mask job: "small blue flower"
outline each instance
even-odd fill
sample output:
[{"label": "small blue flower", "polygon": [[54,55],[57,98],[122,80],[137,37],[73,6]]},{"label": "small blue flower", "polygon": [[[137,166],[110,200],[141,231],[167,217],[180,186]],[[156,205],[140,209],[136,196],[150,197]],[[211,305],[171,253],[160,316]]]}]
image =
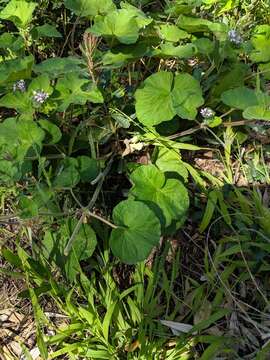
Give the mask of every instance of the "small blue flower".
[{"label": "small blue flower", "polygon": [[23,80],[20,80],[14,83],[13,86],[13,90],[14,92],[18,90],[18,91],[23,92],[27,91],[26,90],[26,85],[25,80],[21,79]]},{"label": "small blue flower", "polygon": [[241,36],[236,30],[233,29],[228,32],[228,37],[230,41],[230,42],[234,43],[236,45],[240,45],[243,41],[242,37]]},{"label": "small blue flower", "polygon": [[205,107],[204,109],[203,107],[200,111],[200,115],[201,114],[203,118],[208,119],[213,118],[215,114],[215,113],[211,108]]},{"label": "small blue flower", "polygon": [[42,90],[36,90],[38,91],[33,91],[33,99],[36,103],[40,105],[44,103],[49,96],[49,94]]}]

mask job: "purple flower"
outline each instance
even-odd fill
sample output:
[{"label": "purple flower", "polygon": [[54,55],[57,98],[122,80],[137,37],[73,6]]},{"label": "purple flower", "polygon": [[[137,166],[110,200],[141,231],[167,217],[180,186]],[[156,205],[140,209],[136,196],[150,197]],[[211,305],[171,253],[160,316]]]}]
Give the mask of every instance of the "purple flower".
[{"label": "purple flower", "polygon": [[228,37],[230,41],[231,42],[237,45],[240,45],[243,41],[242,37],[241,36],[236,30],[233,29],[228,32]]},{"label": "purple flower", "polygon": [[202,108],[200,111],[200,115],[201,114],[203,118],[208,119],[212,118],[213,116],[214,118],[215,113],[211,108],[205,107],[206,108]]},{"label": "purple flower", "polygon": [[33,99],[36,103],[40,105],[44,103],[49,96],[49,94],[42,90],[36,90],[38,91],[33,91]]},{"label": "purple flower", "polygon": [[18,91],[23,92],[27,91],[26,90],[26,85],[25,80],[22,79],[18,81],[13,84],[13,90],[14,92],[18,90]]}]

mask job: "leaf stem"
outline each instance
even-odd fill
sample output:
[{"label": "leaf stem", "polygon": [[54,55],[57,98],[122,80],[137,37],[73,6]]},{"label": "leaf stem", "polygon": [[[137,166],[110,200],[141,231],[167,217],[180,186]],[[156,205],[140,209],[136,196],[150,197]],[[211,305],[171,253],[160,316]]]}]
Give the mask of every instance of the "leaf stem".
[{"label": "leaf stem", "polygon": [[119,227],[109,221],[94,213],[89,211],[88,215],[91,217],[92,217],[100,221],[114,229],[118,228]]}]

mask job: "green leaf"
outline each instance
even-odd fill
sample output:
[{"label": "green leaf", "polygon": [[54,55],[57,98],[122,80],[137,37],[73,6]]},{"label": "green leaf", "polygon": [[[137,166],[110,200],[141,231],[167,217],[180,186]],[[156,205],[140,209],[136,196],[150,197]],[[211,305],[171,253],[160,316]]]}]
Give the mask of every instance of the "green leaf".
[{"label": "green leaf", "polygon": [[259,120],[270,121],[270,109],[265,107],[266,106],[252,106],[247,108],[246,108],[244,112],[243,113],[244,118],[250,120]]},{"label": "green leaf", "polygon": [[250,57],[253,62],[266,62],[270,61],[270,25],[260,25],[255,28],[254,33],[251,39],[251,43],[252,43],[254,49],[251,53]]},{"label": "green leaf", "polygon": [[[164,121],[170,120],[177,114],[183,118],[193,120],[197,114],[197,108],[204,103],[202,96],[202,91],[198,81],[190,75],[185,73],[177,75],[174,78],[172,73],[163,71],[152,75],[145,80],[144,83],[143,88],[137,90],[135,94],[136,104],[136,111],[139,121],[148,126],[156,125]],[[174,87],[172,90],[173,84],[174,79]]]},{"label": "green leaf", "polygon": [[204,215],[199,228],[199,231],[202,232],[207,228],[213,216],[214,212],[215,211],[218,198],[217,191],[218,193],[218,190],[214,190],[209,193],[208,198],[207,205],[205,210]]},{"label": "green leaf", "polygon": [[220,117],[214,116],[214,117],[209,119],[205,119],[204,123],[208,124],[206,125],[209,126],[211,128],[217,127],[218,126],[222,124],[222,118]]},{"label": "green leaf", "polygon": [[143,27],[149,24],[153,20],[146,17],[142,12],[135,8],[131,7],[127,7],[122,9],[116,10],[110,13],[104,17],[102,16],[97,16],[95,19],[95,24],[88,30],[92,33],[99,36],[115,36],[121,43],[126,44],[134,44],[138,40],[139,34],[139,30]]},{"label": "green leaf", "polygon": [[44,38],[45,37],[60,38],[62,37],[61,33],[57,30],[55,26],[49,24],[45,24],[43,25],[34,27],[31,32],[32,35],[34,39]]},{"label": "green leaf", "polygon": [[189,207],[189,199],[187,190],[183,184],[179,180],[173,179],[166,180],[164,175],[155,165],[143,165],[139,167],[132,173],[130,178],[133,184],[130,194],[134,196],[138,200],[151,202],[161,209],[165,218],[165,226],[169,226],[173,220],[180,220],[186,213]]},{"label": "green leaf", "polygon": [[49,138],[47,142],[45,138],[45,143],[50,144],[55,144],[59,142],[62,136],[61,130],[56,125],[49,121],[44,119],[40,120],[38,122],[42,129],[46,131],[49,135]]},{"label": "green leaf", "polygon": [[223,73],[218,77],[218,79],[217,83],[212,86],[211,91],[211,95],[214,100],[217,101],[223,92],[230,89],[237,88],[241,86],[244,86],[245,80],[246,75],[247,75],[249,70],[249,66],[247,64],[241,63],[234,63],[230,66],[225,68]]},{"label": "green leaf", "polygon": [[187,73],[183,73],[176,76],[174,82],[174,88],[172,94],[173,105],[176,112],[181,118],[185,119],[194,120],[197,114],[197,108],[203,104],[204,100],[202,96],[202,91],[199,82],[193,77]]},{"label": "green leaf", "polygon": [[142,202],[127,200],[128,201],[123,201],[116,206],[113,211],[113,221],[118,227],[112,230],[110,241],[110,246],[114,255],[120,258],[124,263],[133,264],[145,260],[149,255],[154,246],[158,245],[161,233],[159,220],[151,210],[144,204]]},{"label": "green leaf", "polygon": [[80,179],[80,175],[78,169],[78,163],[77,159],[73,158],[66,158],[60,163],[58,172],[54,181],[54,186],[57,188],[71,188],[75,186],[79,183]]},{"label": "green leaf", "polygon": [[204,55],[210,55],[214,50],[214,42],[213,42],[207,38],[198,38],[192,42],[196,47],[197,48],[197,52]]},{"label": "green leaf", "polygon": [[5,259],[7,261],[16,268],[22,268],[22,264],[21,260],[18,255],[14,254],[13,252],[6,248],[2,248],[1,250],[1,254]]},{"label": "green leaf", "polygon": [[9,93],[4,96],[0,99],[0,107],[3,107],[11,109],[15,109],[17,112],[31,115],[33,112],[32,102],[31,99],[27,93],[16,92],[14,93]]},{"label": "green leaf", "polygon": [[99,169],[98,165],[97,160],[91,158],[87,156],[79,156],[78,158],[77,156],[78,166],[78,171],[82,182],[90,182],[94,180],[98,175],[99,173]]},{"label": "green leaf", "polygon": [[20,211],[20,217],[23,219],[32,218],[38,216],[38,207],[36,203],[30,198],[25,196],[22,196],[19,201],[19,204],[18,204]]},{"label": "green leaf", "polygon": [[21,79],[26,79],[31,78],[32,67],[34,62],[34,58],[32,55],[28,55],[30,56],[5,61],[5,62],[0,63],[0,85],[5,84],[9,82],[14,82]]},{"label": "green leaf", "polygon": [[128,129],[130,126],[130,121],[128,117],[116,111],[112,111],[111,113],[111,117],[117,122],[118,126],[123,128]]},{"label": "green leaf", "polygon": [[6,184],[13,181],[17,181],[21,179],[22,174],[20,170],[18,165],[8,160],[4,160],[0,159],[0,181]]},{"label": "green leaf", "polygon": [[196,53],[197,50],[195,45],[194,45],[190,43],[185,45],[175,46],[171,43],[164,43],[166,44],[161,44],[160,48],[160,52],[161,53],[157,52],[157,55],[161,56],[165,56],[181,58],[185,59],[193,57]]},{"label": "green leaf", "polygon": [[19,28],[25,29],[29,24],[32,20],[32,16],[35,9],[38,4],[33,2],[29,2],[22,0],[11,0],[6,6],[0,13],[0,19],[12,21],[15,25]]},{"label": "green leaf", "polygon": [[42,146],[42,142],[44,138],[44,131],[38,127],[38,126],[34,121],[21,118],[18,119],[14,118],[9,118],[0,124],[0,177],[3,179],[18,181],[25,171],[24,166],[25,165],[24,160],[27,152],[32,148],[37,155],[40,151]]},{"label": "green leaf", "polygon": [[189,33],[204,32],[209,30],[209,25],[213,24],[211,22],[211,21],[201,18],[190,17],[182,15],[178,17],[177,24],[181,29],[183,29]]},{"label": "green leaf", "polygon": [[15,53],[18,52],[24,48],[24,41],[22,37],[20,36],[16,36],[10,33],[7,33],[7,32],[0,35],[0,48],[6,50],[10,50],[10,51]]},{"label": "green leaf", "polygon": [[103,64],[107,66],[120,67],[129,62],[133,62],[133,61],[141,58],[146,54],[151,54],[151,51],[150,46],[145,43],[141,42],[139,42],[133,45],[120,45],[115,47],[109,51],[105,53],[105,54],[102,59]]},{"label": "green leaf", "polygon": [[33,69],[36,73],[47,74],[52,79],[53,79],[62,75],[66,75],[69,73],[84,73],[84,71],[87,75],[86,67],[86,63],[81,59],[74,57],[72,57],[60,58],[57,57],[55,58],[48,59],[34,66]]},{"label": "green leaf", "polygon": [[[90,225],[86,224],[82,224],[77,234],[74,242],[72,247],[72,251],[76,256],[79,261],[85,260],[91,257],[96,247],[97,243],[96,236],[94,231]],[[69,219],[63,226],[60,230],[63,240],[64,248],[65,248],[77,224],[78,220],[74,219]]]},{"label": "green leaf", "polygon": [[77,220],[73,219],[69,219],[64,223],[63,223],[57,232],[46,231],[41,247],[42,253],[48,260],[53,262],[64,271],[67,277],[70,281],[74,281],[76,279],[76,275],[80,272],[80,266],[79,262],[88,258],[91,257],[95,249],[97,242],[95,233],[91,227],[87,224],[82,224],[77,234],[71,250],[68,256],[64,256],[64,250],[77,224]]},{"label": "green leaf", "polygon": [[41,148],[43,139],[44,139],[45,134],[43,130],[32,120],[27,120],[23,118],[19,118],[16,125],[17,127],[18,135],[18,139],[21,146],[24,147],[29,148],[35,145],[36,145],[40,148]]},{"label": "green leaf", "polygon": [[50,95],[53,91],[53,89],[50,83],[50,79],[48,75],[47,74],[43,74],[33,79],[30,84],[28,88],[28,92],[29,97],[31,97],[33,93],[33,91],[41,90],[44,91]]},{"label": "green leaf", "polygon": [[159,149],[159,150],[155,164],[162,172],[175,172],[179,174],[184,180],[185,181],[187,181],[188,176],[188,172],[186,168],[181,159],[180,153],[177,150],[173,149],[168,149],[164,147],[163,147]]},{"label": "green leaf", "polygon": [[180,29],[175,25],[171,24],[162,24],[157,28],[160,37],[164,40],[173,42],[177,42],[180,40],[189,38],[190,36],[188,33]]},{"label": "green leaf", "polygon": [[239,87],[234,89],[228,90],[222,93],[221,98],[222,102],[232,108],[234,108],[244,110],[248,107],[250,106],[254,106],[258,105],[258,101],[256,92],[253,90],[246,87]]},{"label": "green leaf", "polygon": [[59,92],[59,96],[56,98],[60,103],[58,110],[60,111],[64,111],[68,108],[70,104],[74,104],[85,105],[87,101],[95,103],[103,103],[103,97],[97,87],[92,84],[89,80],[81,78],[75,73],[71,73],[66,75],[63,79],[59,79],[56,86],[56,90]]},{"label": "green leaf", "polygon": [[164,121],[171,120],[176,114],[172,104],[171,91],[173,80],[173,74],[169,72],[162,72],[157,73],[150,76],[144,81],[143,88],[137,90],[135,94],[136,104],[136,111],[139,121],[146,125],[156,125]]},{"label": "green leaf", "polygon": [[64,0],[65,7],[73,11],[77,16],[86,17],[91,17],[95,16],[99,14],[105,14],[110,12],[114,10],[115,6],[112,0]]},{"label": "green leaf", "polygon": [[270,80],[270,62],[267,63],[263,64],[260,64],[259,66],[259,70],[262,74],[262,75],[265,79]]}]

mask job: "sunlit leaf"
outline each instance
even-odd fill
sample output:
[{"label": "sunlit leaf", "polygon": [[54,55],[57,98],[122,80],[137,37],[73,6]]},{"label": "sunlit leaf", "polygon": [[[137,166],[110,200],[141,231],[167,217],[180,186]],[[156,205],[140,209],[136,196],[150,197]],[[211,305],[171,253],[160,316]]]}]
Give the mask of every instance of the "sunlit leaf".
[{"label": "sunlit leaf", "polygon": [[144,204],[142,202],[127,200],[128,201],[123,201],[116,206],[113,211],[113,218],[114,222],[117,226],[117,228],[112,230],[110,241],[110,246],[115,256],[119,257],[124,262],[131,264],[145,260],[148,256],[154,246],[158,245],[160,238],[160,224],[158,219],[152,211]]}]

